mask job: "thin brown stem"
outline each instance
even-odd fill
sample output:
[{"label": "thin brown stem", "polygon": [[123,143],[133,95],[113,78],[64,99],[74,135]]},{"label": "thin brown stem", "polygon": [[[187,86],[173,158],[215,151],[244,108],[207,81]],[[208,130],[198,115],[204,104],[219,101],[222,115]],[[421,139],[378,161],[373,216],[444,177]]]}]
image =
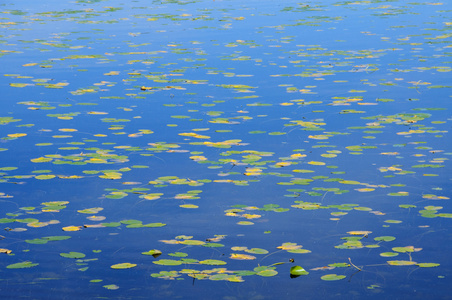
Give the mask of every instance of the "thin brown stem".
[{"label": "thin brown stem", "polygon": [[362,269],[353,264],[350,258],[348,258],[349,261],[351,265],[357,269],[357,270],[362,271]]}]

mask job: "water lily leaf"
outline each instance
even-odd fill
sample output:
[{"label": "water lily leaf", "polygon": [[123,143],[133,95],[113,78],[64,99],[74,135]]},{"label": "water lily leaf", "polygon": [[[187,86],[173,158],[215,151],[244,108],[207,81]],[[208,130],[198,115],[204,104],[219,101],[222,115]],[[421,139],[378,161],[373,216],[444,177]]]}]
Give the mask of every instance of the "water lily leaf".
[{"label": "water lily leaf", "polygon": [[119,286],[118,286],[114,284],[109,284],[111,285],[104,285],[103,287],[109,290],[115,290],[119,289]]},{"label": "water lily leaf", "polygon": [[249,221],[240,221],[236,223],[239,225],[254,225],[254,223]]},{"label": "water lily leaf", "polygon": [[230,258],[230,259],[243,260],[252,260],[256,259],[256,257],[251,255],[241,254],[231,253]]},{"label": "water lily leaf", "polygon": [[45,244],[49,241],[48,240],[37,238],[35,239],[29,240],[25,240],[27,243],[32,244]]},{"label": "water lily leaf", "polygon": [[436,267],[440,265],[441,264],[435,263],[420,263],[416,264],[417,266],[425,268]]},{"label": "water lily leaf", "polygon": [[327,281],[335,281],[340,280],[346,278],[346,276],[344,275],[330,274],[325,275],[321,276],[321,279]]},{"label": "water lily leaf", "polygon": [[327,266],[334,267],[350,267],[350,264],[346,263],[333,263],[335,264],[330,264]]},{"label": "water lily leaf", "polygon": [[154,261],[153,262],[154,264],[163,265],[171,266],[180,265],[182,264],[182,262],[177,260],[165,259],[160,259],[162,260]]},{"label": "water lily leaf", "polygon": [[291,267],[290,271],[290,275],[296,276],[307,275],[310,273],[305,270],[305,269],[300,266],[295,266]]},{"label": "water lily leaf", "polygon": [[178,205],[182,208],[187,208],[192,209],[199,208],[199,206],[192,204],[185,204],[181,205]]},{"label": "water lily leaf", "polygon": [[347,234],[353,235],[366,236],[372,233],[372,231],[350,231],[346,233],[349,233]]},{"label": "water lily leaf", "polygon": [[194,264],[199,263],[199,261],[195,259],[185,258],[181,258],[180,261],[185,264]]},{"label": "water lily leaf", "polygon": [[36,178],[34,179],[45,180],[52,179],[56,177],[55,175],[39,175],[34,177]]},{"label": "water lily leaf", "polygon": [[71,236],[47,236],[49,237],[45,237],[41,238],[44,240],[51,241],[57,241],[66,240],[71,238]]},{"label": "water lily leaf", "polygon": [[239,271],[234,271],[233,273],[239,276],[249,276],[256,275],[256,272],[247,270],[243,270]]},{"label": "water lily leaf", "polygon": [[255,274],[263,277],[270,277],[275,276],[279,273],[276,270],[272,269],[267,269],[260,271]]},{"label": "water lily leaf", "polygon": [[267,250],[259,248],[252,248],[250,249],[245,249],[244,251],[249,253],[258,254],[268,254],[269,252]]},{"label": "water lily leaf", "polygon": [[280,246],[276,247],[279,249],[286,250],[296,250],[302,248],[302,245],[298,245],[295,243],[289,242],[285,242],[287,243],[284,243]]},{"label": "water lily leaf", "polygon": [[150,275],[151,277],[167,279],[172,279],[182,276],[176,271],[161,271],[158,273],[153,273]]},{"label": "water lily leaf", "polygon": [[381,236],[379,237],[375,237],[374,240],[377,241],[383,241],[387,242],[395,240],[396,238],[392,236]]},{"label": "water lily leaf", "polygon": [[[163,223],[147,223],[149,224],[144,224],[138,227],[145,227],[150,228],[163,227],[167,225]],[[127,227],[128,227],[132,225],[128,225]]]},{"label": "water lily leaf", "polygon": [[65,231],[77,231],[81,230],[82,226],[66,226],[68,227],[63,227],[62,230]]},{"label": "water lily leaf", "polygon": [[205,247],[224,247],[224,245],[219,243],[206,243],[201,246]]},{"label": "water lily leaf", "polygon": [[306,249],[290,249],[288,250],[287,251],[287,252],[292,253],[298,254],[302,254],[311,253],[311,251]]},{"label": "water lily leaf", "polygon": [[11,264],[7,266],[6,267],[6,268],[11,269],[18,269],[34,267],[40,264],[36,263],[33,263],[29,261],[25,261],[25,262]]},{"label": "water lily leaf", "polygon": [[383,222],[393,224],[399,224],[403,222],[400,220],[386,220]]},{"label": "water lily leaf", "polygon": [[84,253],[76,252],[71,252],[67,253],[60,253],[60,256],[67,258],[73,258],[77,259],[84,258],[86,255]]},{"label": "water lily leaf", "polygon": [[400,204],[399,207],[404,208],[416,208],[416,205],[408,204]]},{"label": "water lily leaf", "polygon": [[384,252],[379,254],[381,255],[379,256],[386,257],[392,257],[400,255],[398,254],[400,253],[390,252]]},{"label": "water lily leaf", "polygon": [[138,265],[130,263],[118,263],[120,264],[115,264],[110,267],[113,269],[127,269],[132,268]]},{"label": "water lily leaf", "polygon": [[407,246],[403,247],[393,247],[392,250],[396,252],[404,253],[411,252],[417,252],[423,249],[421,248],[415,248],[412,246]]},{"label": "water lily leaf", "polygon": [[101,223],[102,226],[107,227],[116,227],[121,226],[121,223],[119,222],[111,222],[107,223]]},{"label": "water lily leaf", "polygon": [[209,265],[224,265],[228,263],[225,262],[220,260],[208,259],[207,260],[199,261],[200,264]]},{"label": "water lily leaf", "polygon": [[221,274],[216,274],[209,276],[209,279],[212,280],[227,280],[231,275],[223,273]]},{"label": "water lily leaf", "polygon": [[198,245],[204,245],[205,243],[205,242],[198,240],[194,240],[188,239],[190,240],[185,240],[179,243],[181,244],[188,245],[193,245],[191,246]]},{"label": "water lily leaf", "polygon": [[390,265],[399,266],[403,266],[416,265],[417,263],[413,261],[397,260],[393,260],[395,261],[388,261],[386,262]]},{"label": "water lily leaf", "polygon": [[150,250],[146,252],[142,252],[141,254],[146,255],[150,255],[154,257],[155,258],[156,258],[162,254],[162,252],[161,251],[156,249],[151,249],[153,250]]},{"label": "water lily leaf", "polygon": [[173,253],[168,253],[169,256],[178,257],[186,257],[189,255],[186,253],[180,252],[177,252]]},{"label": "water lily leaf", "polygon": [[87,214],[94,214],[98,213],[98,212],[103,210],[103,208],[99,207],[93,207],[95,208],[91,208],[82,210],[77,210],[77,212]]}]

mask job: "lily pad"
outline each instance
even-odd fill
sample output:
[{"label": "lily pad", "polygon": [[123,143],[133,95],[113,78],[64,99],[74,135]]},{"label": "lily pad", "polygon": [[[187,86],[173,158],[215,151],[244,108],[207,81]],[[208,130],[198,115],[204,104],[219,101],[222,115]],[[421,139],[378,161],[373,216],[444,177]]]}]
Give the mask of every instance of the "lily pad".
[{"label": "lily pad", "polygon": [[290,275],[296,276],[307,275],[310,273],[305,270],[305,269],[300,266],[295,266],[291,267],[290,271]]},{"label": "lily pad", "polygon": [[25,261],[25,262],[16,263],[6,266],[6,268],[11,269],[16,269],[29,268],[34,267],[40,264],[36,263],[33,263],[29,261]]},{"label": "lily pad", "polygon": [[60,253],[60,256],[67,258],[72,258],[77,259],[84,258],[86,255],[84,253],[76,252],[71,252],[67,253]]},{"label": "lily pad", "polygon": [[118,263],[120,264],[115,264],[110,267],[113,269],[127,269],[132,268],[137,266],[136,264],[128,263]]},{"label": "lily pad", "polygon": [[344,275],[330,274],[325,275],[321,276],[321,279],[325,281],[335,281],[340,280],[346,278],[346,276]]},{"label": "lily pad", "polygon": [[206,259],[208,260],[199,261],[200,264],[209,265],[224,265],[228,263],[225,262],[220,260],[210,259]]}]

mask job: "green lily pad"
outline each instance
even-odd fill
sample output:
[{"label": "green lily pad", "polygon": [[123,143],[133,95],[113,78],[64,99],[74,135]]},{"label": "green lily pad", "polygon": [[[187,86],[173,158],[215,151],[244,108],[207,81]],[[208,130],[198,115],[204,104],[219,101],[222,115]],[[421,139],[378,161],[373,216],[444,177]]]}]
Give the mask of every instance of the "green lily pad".
[{"label": "green lily pad", "polygon": [[128,263],[118,263],[120,264],[115,264],[110,267],[113,269],[127,269],[132,268],[137,266],[136,264]]},{"label": "green lily pad", "polygon": [[264,277],[271,277],[276,275],[279,273],[276,270],[272,269],[267,269],[256,273],[256,275],[258,275]]},{"label": "green lily pad", "polygon": [[346,263],[334,263],[332,264],[328,264],[328,266],[333,267],[339,268],[340,267],[350,267],[350,264]]},{"label": "green lily pad", "polygon": [[118,286],[114,284],[109,284],[111,285],[104,285],[103,287],[109,290],[115,290],[119,289],[119,286]]},{"label": "green lily pad", "polygon": [[290,275],[297,276],[303,275],[307,275],[310,273],[305,270],[305,269],[300,266],[295,266],[291,267],[290,271]]},{"label": "green lily pad", "polygon": [[199,261],[200,264],[209,265],[224,265],[228,263],[225,262],[220,260],[208,259],[207,260]]},{"label": "green lily pad", "polygon": [[321,279],[327,281],[335,281],[340,280],[346,278],[346,276],[344,275],[330,274],[325,275],[321,276]]},{"label": "green lily pad", "polygon": [[6,267],[6,268],[11,269],[18,269],[34,267],[40,264],[36,263],[33,263],[29,261],[25,261],[25,262],[11,264]]},{"label": "green lily pad", "polygon": [[384,252],[379,254],[381,255],[379,256],[386,257],[394,257],[399,255],[399,253],[391,252]]},{"label": "green lily pad", "polygon": [[169,256],[178,257],[186,257],[189,255],[186,253],[180,252],[177,252],[173,253],[168,253]]},{"label": "green lily pad", "polygon": [[246,249],[245,252],[256,254],[268,254],[269,252],[267,250],[259,248],[253,248],[249,249]]},{"label": "green lily pad", "polygon": [[435,263],[420,263],[416,264],[417,266],[425,268],[436,267],[440,265],[441,264]]},{"label": "green lily pad", "polygon": [[383,241],[387,242],[395,240],[396,238],[392,236],[381,236],[379,237],[375,237],[374,240],[377,241]]},{"label": "green lily pad", "polygon": [[182,262],[178,260],[164,259],[160,259],[162,260],[154,261],[153,262],[154,264],[161,265],[172,266],[181,265],[182,263]]},{"label": "green lily pad", "polygon": [[162,254],[162,252],[161,251],[156,249],[151,249],[153,250],[150,250],[146,252],[142,252],[141,254],[145,255],[149,255],[154,257],[155,258],[156,258]]},{"label": "green lily pad", "polygon": [[417,263],[413,261],[397,260],[393,260],[395,261],[388,261],[386,262],[390,265],[399,266],[403,266],[416,265]]},{"label": "green lily pad", "polygon": [[86,255],[82,253],[78,252],[71,252],[67,253],[60,253],[60,256],[67,258],[72,258],[77,259],[84,258]]}]

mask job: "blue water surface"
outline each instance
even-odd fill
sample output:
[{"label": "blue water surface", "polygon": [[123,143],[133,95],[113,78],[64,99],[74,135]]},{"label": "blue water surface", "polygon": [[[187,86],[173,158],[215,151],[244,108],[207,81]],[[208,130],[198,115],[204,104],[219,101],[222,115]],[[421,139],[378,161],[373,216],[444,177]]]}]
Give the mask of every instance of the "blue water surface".
[{"label": "blue water surface", "polygon": [[[0,2],[0,93],[0,227],[4,230],[0,237],[0,297],[4,299],[450,299],[451,258],[451,135],[451,5],[446,1],[275,1],[197,0],[127,1],[105,0],[52,1],[23,1]],[[290,273],[293,266],[303,267],[309,274],[296,276]],[[158,250],[162,254],[151,256],[149,250]]]}]

